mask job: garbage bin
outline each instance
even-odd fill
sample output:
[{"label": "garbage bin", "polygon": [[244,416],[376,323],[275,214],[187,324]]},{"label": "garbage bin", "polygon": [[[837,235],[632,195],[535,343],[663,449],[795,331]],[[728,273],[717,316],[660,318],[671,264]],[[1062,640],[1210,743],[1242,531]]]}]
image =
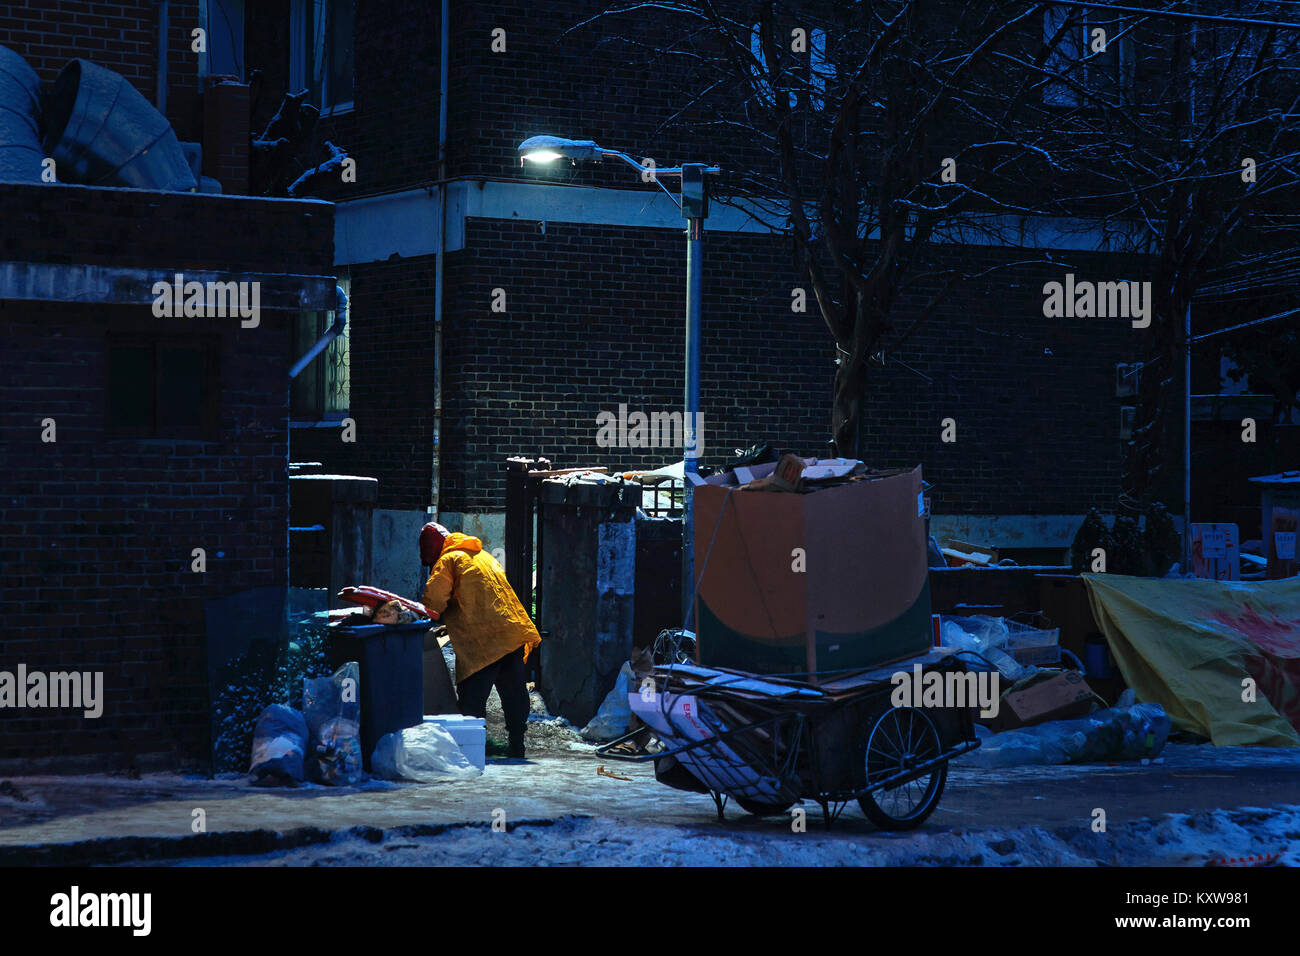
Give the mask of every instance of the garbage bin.
[{"label": "garbage bin", "polygon": [[377,624],[346,627],[332,623],[328,654],[331,666],[337,667],[348,661],[357,661],[360,671],[360,689],[361,738],[364,769],[370,770],[372,754],[379,739],[385,734],[421,724],[424,716],[423,695],[423,650],[425,634],[433,625],[428,619],[405,624]]}]

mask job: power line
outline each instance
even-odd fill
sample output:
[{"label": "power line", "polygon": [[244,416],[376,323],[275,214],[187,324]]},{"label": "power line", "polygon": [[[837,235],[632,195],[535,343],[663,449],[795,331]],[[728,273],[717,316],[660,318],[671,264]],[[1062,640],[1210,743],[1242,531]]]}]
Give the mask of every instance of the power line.
[{"label": "power line", "polygon": [[1217,15],[1172,11],[1165,11],[1122,5],[1082,2],[1062,2],[1062,0],[1050,0],[1039,5],[1046,7],[1078,7],[1109,12],[1134,14],[1153,18],[1197,22],[1207,22],[1241,26],[1273,28],[1300,31],[1300,23],[1296,23],[1250,18],[1236,18]]},{"label": "power line", "polygon": [[1192,337],[1191,341],[1194,343],[1220,335],[1243,329],[1268,323],[1295,315],[1300,315],[1300,309],[1293,309],[1225,328],[1205,333]]}]

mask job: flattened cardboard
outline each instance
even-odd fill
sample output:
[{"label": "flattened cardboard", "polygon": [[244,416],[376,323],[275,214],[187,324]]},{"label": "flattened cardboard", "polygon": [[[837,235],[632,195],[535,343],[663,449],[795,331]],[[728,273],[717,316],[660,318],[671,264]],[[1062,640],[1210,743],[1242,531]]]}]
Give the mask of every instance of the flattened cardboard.
[{"label": "flattened cardboard", "polygon": [[1084,716],[1090,709],[1093,693],[1083,676],[1078,671],[1067,671],[1018,691],[1007,694],[1002,698],[1002,710],[1006,711],[1008,722],[1003,729],[1032,725],[1049,721]]}]

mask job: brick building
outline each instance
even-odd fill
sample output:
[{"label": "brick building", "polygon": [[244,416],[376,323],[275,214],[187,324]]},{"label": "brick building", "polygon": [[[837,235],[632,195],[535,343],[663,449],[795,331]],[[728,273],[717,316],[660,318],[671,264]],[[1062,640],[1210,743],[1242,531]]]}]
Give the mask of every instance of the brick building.
[{"label": "brick building", "polygon": [[[102,668],[113,709],[86,735],[83,717],[1,711],[0,760],[37,760],[57,752],[97,762],[207,761],[214,685],[251,638],[278,636],[285,617],[288,458],[378,479],[373,584],[415,593],[415,532],[429,514],[501,544],[505,457],[536,453],[561,466],[654,467],[677,459],[676,448],[600,448],[597,416],[625,405],[650,412],[679,409],[682,389],[684,250],[681,214],[663,194],[615,165],[522,170],[515,147],[532,134],[584,137],[665,163],[715,159],[716,141],[669,123],[678,105],[600,24],[574,29],[603,6],[596,0],[484,4],[406,0],[125,0],[119,3],[19,0],[0,9],[0,43],[25,57],[46,85],[77,55],[113,69],[164,112],[180,140],[202,146],[202,172],[222,184],[225,197],[56,185],[1,185],[0,312],[6,354],[20,356],[3,411],[8,472],[0,505],[0,576],[15,601],[2,659],[48,670]],[[1127,322],[1044,319],[1041,288],[1067,269],[1095,279],[1141,278],[1144,263],[1110,253],[1106,236],[1080,222],[1018,222],[1015,241],[936,245],[934,257],[982,268],[1050,253],[1063,267],[1018,267],[956,289],[920,333],[876,370],[865,419],[865,458],[880,467],[921,463],[932,487],[936,531],[1042,555],[1065,548],[1086,509],[1114,510],[1122,451],[1116,369],[1141,351]],[[815,311],[792,312],[791,290],[806,284],[787,239],[735,208],[715,204],[707,224],[703,342],[703,461],[714,466],[758,439],[817,455],[827,446],[835,347]],[[315,138],[345,147],[357,166],[321,192],[336,204],[246,198],[248,133],[262,130],[286,92],[302,89],[322,111]],[[180,270],[263,282],[266,314],[256,330],[229,321],[161,329],[149,308],[148,281]],[[289,386],[286,370],[326,326],[336,279],[350,291],[349,333]],[[114,383],[150,381],[150,405],[119,421]],[[626,27],[649,39],[668,27],[650,10]],[[901,323],[923,308],[920,291],[898,304]],[[205,549],[207,571],[191,572],[193,548]],[[955,420],[957,442],[940,440],[946,418]],[[45,419],[55,420],[57,441],[41,441]]]},{"label": "brick building", "polygon": [[[295,360],[290,333],[300,312],[335,307],[332,206],[327,202],[275,200],[234,194],[219,195],[40,181],[0,182],[0,344],[7,357],[0,419],[5,465],[0,497],[0,582],[10,623],[0,640],[0,685],[16,674],[100,674],[99,716],[74,707],[23,708],[0,687],[0,769],[120,769],[211,765],[213,704],[231,663],[255,645],[284,639],[287,583],[289,369]],[[0,9],[0,44],[26,59],[48,85],[69,58],[82,57],[120,72],[137,92],[162,108],[181,139],[227,160],[227,138],[206,139],[212,118],[199,91],[202,68],[190,53],[189,36],[199,17],[199,0],[172,0],[167,7],[166,53],[159,57],[160,6],[149,0],[121,3],[48,3],[32,0]],[[159,317],[157,283],[171,283],[179,272],[187,282],[234,284],[249,312]]]},{"label": "brick building", "polygon": [[[602,4],[451,4],[445,40],[439,3],[373,0],[364,4],[332,3],[318,54],[350,42],[351,79],[345,104],[324,99],[321,138],[343,144],[357,161],[356,182],[336,184],[336,264],[349,279],[353,306],[346,375],[335,375],[333,396],[298,404],[292,436],[293,458],[380,479],[375,544],[376,584],[409,591],[417,573],[411,541],[429,513],[501,544],[505,457],[542,454],[559,466],[655,467],[679,458],[674,449],[605,449],[597,445],[597,414],[620,406],[667,412],[680,407],[683,354],[684,247],[681,214],[665,196],[616,164],[523,170],[515,149],[526,137],[544,133],[584,138],[668,163],[712,160],[710,141],[667,123],[676,107],[598,26],[570,30]],[[957,290],[921,334],[877,372],[867,417],[865,456],[880,467],[921,462],[932,484],[938,527],[1004,547],[1062,549],[1089,507],[1113,512],[1122,450],[1115,366],[1135,359],[1136,342],[1120,322],[1065,325],[1042,318],[1042,285],[1063,270],[1017,269]],[[807,284],[785,236],[768,232],[738,210],[715,203],[707,224],[702,389],[705,464],[721,465],[734,449],[762,439],[817,455],[827,448],[835,346],[815,310],[791,312],[791,289]],[[1140,261],[1117,259],[1097,231],[1046,222],[1026,224],[1021,245],[937,248],[965,262],[1024,259],[1028,244],[1085,274],[1139,278]],[[245,27],[247,69],[300,86],[314,55],[294,40],[305,23],[303,6],[291,0],[250,11]],[[624,25],[641,37],[667,28],[649,13]],[[957,443],[941,442],[941,420],[958,422]],[[340,441],[339,421],[355,421],[356,442]],[[919,299],[902,304],[902,321],[922,306]],[[440,167],[439,120],[443,109],[446,140]]]}]

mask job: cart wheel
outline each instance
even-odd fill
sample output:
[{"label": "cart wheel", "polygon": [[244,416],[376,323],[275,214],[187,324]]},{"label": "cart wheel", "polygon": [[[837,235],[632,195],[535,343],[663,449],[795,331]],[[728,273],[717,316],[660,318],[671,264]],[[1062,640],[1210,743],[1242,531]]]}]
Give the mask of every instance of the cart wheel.
[{"label": "cart wheel", "polygon": [[[942,752],[940,736],[932,721],[923,711],[909,707],[888,707],[875,718],[861,752],[867,786],[938,756]],[[931,814],[937,805],[946,781],[947,765],[946,760],[927,775],[887,790],[879,790],[860,796],[858,801],[865,815],[879,828],[889,830],[905,830],[917,827]]]},{"label": "cart wheel", "polygon": [[736,797],[735,801],[741,808],[750,814],[761,817],[770,816],[785,815],[793,804],[772,804]]}]

